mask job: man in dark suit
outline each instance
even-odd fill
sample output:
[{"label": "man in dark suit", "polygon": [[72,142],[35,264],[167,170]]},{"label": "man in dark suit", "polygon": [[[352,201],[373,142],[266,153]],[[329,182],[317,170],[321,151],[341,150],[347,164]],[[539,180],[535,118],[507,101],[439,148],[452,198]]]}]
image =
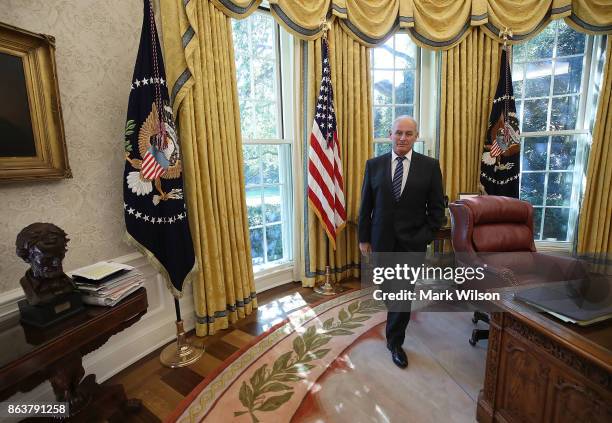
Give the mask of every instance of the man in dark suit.
[{"label": "man in dark suit", "polygon": [[[418,137],[417,123],[411,116],[400,116],[393,123],[390,138],[392,142],[392,152],[367,161],[363,183],[359,219],[359,247],[363,256],[373,252],[411,252],[424,259],[426,248],[444,222],[444,207],[442,178],[438,161],[413,151],[413,146]],[[406,330],[410,317],[410,312],[388,311],[386,330],[387,348],[391,351],[393,363],[404,369],[408,363],[406,355],[402,348]]]}]

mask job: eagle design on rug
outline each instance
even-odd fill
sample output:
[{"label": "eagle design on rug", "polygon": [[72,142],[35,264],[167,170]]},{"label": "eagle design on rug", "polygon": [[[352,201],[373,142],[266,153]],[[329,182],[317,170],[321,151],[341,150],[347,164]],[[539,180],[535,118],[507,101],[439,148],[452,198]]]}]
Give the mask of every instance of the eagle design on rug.
[{"label": "eagle design on rug", "polygon": [[162,187],[161,179],[178,179],[181,175],[181,162],[179,154],[179,146],[172,118],[172,110],[164,103],[163,120],[163,128],[159,121],[157,106],[154,102],[150,113],[140,128],[138,139],[138,148],[141,159],[130,158],[130,152],[126,151],[125,158],[137,171],[129,172],[126,177],[128,186],[132,192],[139,196],[151,193],[154,185],[159,194],[153,195],[153,202],[156,206],[161,201],[183,198],[182,189],[173,189],[169,192],[165,192]]}]

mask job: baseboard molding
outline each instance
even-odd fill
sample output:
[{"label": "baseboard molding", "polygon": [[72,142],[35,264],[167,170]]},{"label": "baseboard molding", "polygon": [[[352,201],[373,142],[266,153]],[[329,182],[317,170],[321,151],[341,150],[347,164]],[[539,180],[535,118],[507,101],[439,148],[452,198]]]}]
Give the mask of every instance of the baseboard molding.
[{"label": "baseboard molding", "polygon": [[18,312],[18,307],[17,302],[24,298],[25,298],[24,292],[21,288],[17,288],[0,294],[0,320]]},{"label": "baseboard molding", "polygon": [[275,272],[255,277],[255,282],[256,292],[259,293],[294,281],[294,276],[293,267],[288,267]]}]

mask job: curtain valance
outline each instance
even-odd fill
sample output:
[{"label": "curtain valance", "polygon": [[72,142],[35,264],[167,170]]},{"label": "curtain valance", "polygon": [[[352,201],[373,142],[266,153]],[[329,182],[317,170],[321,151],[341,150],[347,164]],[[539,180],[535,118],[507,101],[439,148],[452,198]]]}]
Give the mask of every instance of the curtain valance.
[{"label": "curtain valance", "polygon": [[[565,18],[566,22],[578,31],[594,34],[612,33],[612,3],[608,0],[439,0],[313,0],[307,1],[285,0],[269,0],[270,10],[278,22],[300,39],[311,40],[322,36],[321,23],[323,19],[338,19],[343,28],[357,41],[366,46],[379,45],[400,28],[407,30],[417,44],[425,48],[446,50],[461,42],[474,27],[481,27],[488,36],[500,42],[499,31],[508,28],[513,32],[513,41],[520,43],[536,35],[552,19]],[[228,15],[239,19],[249,16],[261,4],[261,0],[212,0],[218,8]]]}]

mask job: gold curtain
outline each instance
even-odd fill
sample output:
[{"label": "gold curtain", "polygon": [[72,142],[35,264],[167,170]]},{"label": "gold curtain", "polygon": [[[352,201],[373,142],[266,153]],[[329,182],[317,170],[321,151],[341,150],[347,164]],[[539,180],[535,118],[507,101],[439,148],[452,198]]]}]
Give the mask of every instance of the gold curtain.
[{"label": "gold curtain", "polygon": [[201,336],[212,334],[250,313],[257,305],[251,262],[243,171],[241,139],[233,47],[230,18],[220,11],[209,1],[190,0],[184,7],[184,0],[161,1],[162,27],[167,76],[175,113],[177,117],[185,170],[184,175],[189,218],[200,272],[193,284],[196,319],[196,335]]},{"label": "gold curtain", "polygon": [[500,47],[498,43],[486,36],[482,30],[478,29],[473,31],[458,45],[442,53],[440,117],[440,161],[446,193],[451,201],[456,200],[458,192],[478,192],[480,160],[492,102],[499,76]]},{"label": "gold curtain", "polygon": [[300,39],[309,40],[320,37],[322,33],[321,23],[326,17],[331,6],[331,0],[312,0],[303,2],[292,0],[270,0],[270,10],[276,21],[284,27],[289,32]]},{"label": "gold curtain", "polygon": [[[358,248],[357,220],[359,208],[361,184],[366,161],[372,154],[372,102],[370,86],[369,53],[367,48],[354,41],[338,22],[334,22],[328,36],[338,134],[341,150],[348,224],[337,238],[337,249],[329,251],[329,263],[326,257],[326,234],[316,215],[308,207],[304,229],[307,233],[301,235],[304,240],[304,266],[302,270],[302,282],[304,286],[314,286],[315,281],[322,281],[326,263],[332,268],[334,281],[359,276],[360,254]],[[308,140],[314,118],[313,113],[321,80],[321,39],[302,43],[299,66],[302,66],[300,86],[306,88],[305,99],[302,91],[300,114],[305,120],[301,121],[300,151],[307,157]],[[305,172],[304,179],[308,178]]]},{"label": "gold curtain", "polygon": [[[490,37],[500,42],[499,32],[506,27],[512,29],[515,42],[523,42],[539,33],[550,20],[563,18],[578,31],[594,34],[612,33],[612,9],[609,0],[504,0],[314,0],[305,1],[284,0],[270,0],[270,9],[276,20],[300,40],[313,40],[322,35],[320,24],[325,17],[334,16],[350,36],[361,44],[370,47],[380,44],[400,28],[408,29],[414,41],[422,47],[433,49],[449,49],[457,45],[473,30],[480,28]],[[262,0],[211,0],[230,17],[244,18],[254,11]]]},{"label": "gold curtain", "polygon": [[249,16],[252,13],[257,10],[257,9],[262,2],[262,0],[230,0],[232,1],[224,0],[209,0],[214,3],[218,10],[222,11],[226,15],[238,19],[242,19]]},{"label": "gold curtain", "polygon": [[609,254],[612,250],[612,192],[610,188],[612,184],[612,37],[608,37],[602,87],[596,116],[591,149],[588,163],[586,191],[580,214],[577,249],[579,253],[588,254]]}]

